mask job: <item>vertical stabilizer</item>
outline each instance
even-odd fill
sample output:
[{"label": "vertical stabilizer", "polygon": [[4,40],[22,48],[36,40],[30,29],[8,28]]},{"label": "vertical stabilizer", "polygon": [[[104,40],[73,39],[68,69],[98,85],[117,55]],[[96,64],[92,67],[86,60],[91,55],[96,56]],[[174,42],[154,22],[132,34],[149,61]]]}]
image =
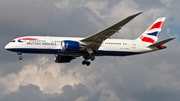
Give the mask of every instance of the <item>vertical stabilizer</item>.
[{"label": "vertical stabilizer", "polygon": [[142,35],[137,38],[137,40],[138,40],[149,43],[154,44],[156,42],[157,42],[159,35],[162,29],[163,23],[164,25],[165,17],[161,17],[159,18],[145,31]]}]

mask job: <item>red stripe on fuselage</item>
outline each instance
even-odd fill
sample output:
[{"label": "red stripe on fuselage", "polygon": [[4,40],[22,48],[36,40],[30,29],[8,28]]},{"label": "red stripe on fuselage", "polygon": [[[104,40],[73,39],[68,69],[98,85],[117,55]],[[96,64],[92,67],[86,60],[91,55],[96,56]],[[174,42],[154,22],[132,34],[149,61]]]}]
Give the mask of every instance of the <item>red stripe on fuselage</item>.
[{"label": "red stripe on fuselage", "polygon": [[18,40],[39,40],[36,38],[21,38]]},{"label": "red stripe on fuselage", "polygon": [[151,26],[149,29],[150,30],[157,28],[161,28],[163,24],[163,22],[161,21],[159,22],[158,22]]}]

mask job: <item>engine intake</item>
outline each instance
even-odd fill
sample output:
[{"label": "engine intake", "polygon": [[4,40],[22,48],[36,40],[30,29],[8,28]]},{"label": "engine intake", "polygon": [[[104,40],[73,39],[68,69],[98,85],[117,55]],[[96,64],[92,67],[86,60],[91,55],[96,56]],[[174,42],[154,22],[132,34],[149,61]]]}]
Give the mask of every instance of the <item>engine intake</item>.
[{"label": "engine intake", "polygon": [[75,59],[75,58],[71,56],[67,56],[55,55],[54,60],[56,63],[68,63],[72,60]]},{"label": "engine intake", "polygon": [[78,51],[80,47],[80,46],[79,42],[75,41],[67,40],[65,40],[61,42],[62,50],[63,51]]}]

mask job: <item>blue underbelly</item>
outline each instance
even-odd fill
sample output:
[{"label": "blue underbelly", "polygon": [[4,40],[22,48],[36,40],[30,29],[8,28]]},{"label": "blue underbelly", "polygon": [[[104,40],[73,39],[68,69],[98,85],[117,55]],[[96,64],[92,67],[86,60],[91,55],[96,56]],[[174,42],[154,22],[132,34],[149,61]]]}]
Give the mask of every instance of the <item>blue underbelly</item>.
[{"label": "blue underbelly", "polygon": [[[22,48],[20,49],[7,49],[7,50],[15,52],[29,53],[40,54],[57,54],[70,56],[74,55],[81,56],[86,54],[88,53],[83,51],[67,52],[61,51],[61,49],[32,49]],[[98,52],[92,53],[96,56],[125,56],[132,55],[141,54],[137,52],[123,51],[117,51],[101,50],[96,51]]]}]

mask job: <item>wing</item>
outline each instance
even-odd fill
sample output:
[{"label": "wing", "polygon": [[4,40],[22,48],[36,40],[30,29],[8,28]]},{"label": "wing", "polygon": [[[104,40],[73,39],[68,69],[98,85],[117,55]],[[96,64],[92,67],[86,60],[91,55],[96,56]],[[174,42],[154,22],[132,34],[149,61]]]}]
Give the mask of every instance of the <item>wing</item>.
[{"label": "wing", "polygon": [[119,30],[122,28],[120,27],[122,27],[130,21],[137,16],[143,12],[139,12],[141,13],[138,13],[128,17],[121,21],[106,29],[99,32],[84,39],[80,40],[80,41],[89,44],[85,47],[88,48],[90,48],[95,51],[97,51],[101,45],[103,41],[110,37],[111,36]]}]

